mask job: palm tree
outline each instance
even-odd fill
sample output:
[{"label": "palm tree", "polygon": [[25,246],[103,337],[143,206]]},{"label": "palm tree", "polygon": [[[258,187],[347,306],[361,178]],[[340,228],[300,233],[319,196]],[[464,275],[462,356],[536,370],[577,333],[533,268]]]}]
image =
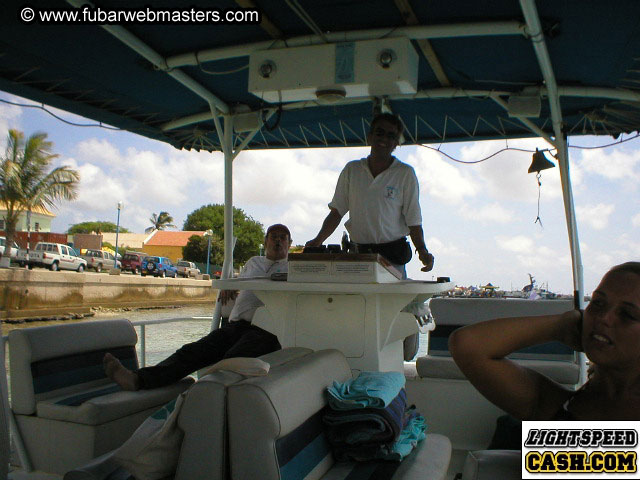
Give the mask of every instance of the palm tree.
[{"label": "palm tree", "polygon": [[151,218],[149,219],[152,225],[144,230],[146,234],[154,230],[163,230],[166,228],[175,228],[177,227],[171,223],[175,220],[170,216],[168,212],[162,211],[158,214],[153,213]]},{"label": "palm tree", "polygon": [[[10,129],[8,133],[8,140],[5,156],[0,159],[0,199],[6,210],[5,223],[6,239],[7,245],[12,245],[19,216],[25,210],[29,218],[33,209],[38,207],[42,208],[53,207],[58,200],[70,200],[76,197],[79,178],[79,173],[67,166],[58,167],[49,171],[50,164],[58,155],[51,152],[53,146],[52,142],[47,141],[47,133],[36,133],[25,140],[23,133],[17,130]],[[8,255],[0,260],[0,266],[8,268],[10,259]]]}]

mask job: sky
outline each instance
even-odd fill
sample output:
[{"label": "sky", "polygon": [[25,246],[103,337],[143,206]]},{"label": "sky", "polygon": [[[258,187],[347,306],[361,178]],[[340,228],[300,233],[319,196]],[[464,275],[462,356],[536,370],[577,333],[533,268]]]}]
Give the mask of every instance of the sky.
[{"label": "sky", "polygon": [[[484,285],[489,282],[505,290],[522,289],[532,274],[538,283],[557,293],[573,293],[568,237],[558,167],[541,172],[540,222],[536,223],[538,187],[535,175],[527,173],[532,154],[509,149],[479,164],[460,164],[424,146],[399,146],[394,155],[415,169],[420,185],[420,199],[426,243],[436,262],[432,272],[422,272],[416,254],[407,267],[409,277],[423,281],[446,275],[459,286]],[[0,91],[0,151],[4,153],[9,127],[31,134],[45,131],[59,155],[54,166],[67,165],[80,172],[78,197],[53,209],[52,231],[65,232],[73,224],[88,221],[116,221],[118,201],[124,202],[119,224],[135,233],[143,233],[152,214],[167,210],[180,230],[188,214],[204,205],[223,202],[223,155],[216,153],[180,151],[169,145],[126,132],[96,127],[71,126],[41,110],[11,105],[2,101],[35,105],[30,101]],[[640,260],[640,138],[604,149],[569,148],[571,174],[585,278],[585,293],[592,293],[604,273],[612,266],[628,260]],[[233,203],[266,227],[275,222],[288,224],[295,244],[303,244],[316,235],[327,212],[339,173],[347,162],[368,155],[368,147],[296,150],[244,151],[234,161]],[[540,138],[431,145],[459,160],[468,162],[478,160],[507,147],[533,150],[550,146]],[[597,146],[616,142],[612,137],[570,137],[571,146]],[[68,122],[92,124],[96,122],[48,107],[51,111]],[[341,224],[327,243],[339,243],[345,227]]]}]

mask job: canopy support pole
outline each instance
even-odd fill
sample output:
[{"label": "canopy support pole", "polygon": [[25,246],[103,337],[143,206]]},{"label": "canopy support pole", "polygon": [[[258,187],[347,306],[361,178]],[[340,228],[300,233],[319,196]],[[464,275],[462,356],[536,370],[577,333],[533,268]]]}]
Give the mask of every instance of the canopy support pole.
[{"label": "canopy support pole", "polygon": [[232,188],[233,168],[232,164],[234,156],[232,142],[233,116],[224,115],[224,128],[222,145],[224,156],[224,183],[225,187],[224,200],[224,260],[222,272],[222,279],[233,278],[233,192]]},{"label": "canopy support pole", "polygon": [[[573,197],[570,178],[567,137],[562,130],[562,119],[558,88],[537,10],[534,0],[519,0],[527,24],[528,32],[542,72],[547,91],[554,132],[554,144],[557,149],[567,227],[571,254],[574,291],[574,305],[581,310],[584,306],[584,286],[583,271]],[[584,354],[580,353],[581,364],[581,384],[586,380],[586,366]]]},{"label": "canopy support pole", "polygon": [[[218,136],[221,140],[220,144],[224,155],[224,255],[224,259],[221,277],[223,279],[233,278],[233,251],[235,246],[236,240],[233,234],[233,161],[238,154],[244,149],[259,131],[261,127],[255,129],[249,134],[235,151],[233,149],[233,131],[234,115],[224,115],[224,126],[221,125],[218,117],[215,113],[215,105],[210,105],[214,122]],[[220,302],[216,302],[212,322],[211,330],[219,329],[221,312],[221,306]],[[275,112],[271,111],[267,119]]]}]

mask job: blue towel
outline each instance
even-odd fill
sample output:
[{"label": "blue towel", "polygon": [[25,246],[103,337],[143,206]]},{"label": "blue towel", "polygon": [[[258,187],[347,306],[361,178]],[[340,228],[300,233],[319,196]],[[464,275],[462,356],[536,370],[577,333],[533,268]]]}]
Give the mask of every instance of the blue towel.
[{"label": "blue towel", "polygon": [[426,438],[425,431],[426,427],[424,418],[419,415],[410,420],[409,424],[400,434],[396,442],[391,444],[383,443],[374,443],[344,446],[339,448],[333,448],[334,455],[337,461],[356,461],[363,462],[375,460],[380,460],[400,462],[411,453],[418,443]]},{"label": "blue towel", "polygon": [[333,385],[327,388],[329,396],[329,404],[332,409],[337,410],[348,410],[360,408],[384,408],[388,406],[399,393],[405,384],[405,378],[403,373],[397,372],[361,372],[359,376],[355,379],[349,380],[343,383],[333,382]]},{"label": "blue towel", "polygon": [[323,415],[323,422],[328,426],[327,435],[329,442],[335,447],[346,444],[350,445],[374,442],[390,443],[396,440],[408,421],[408,416],[406,392],[404,387],[385,409],[375,408],[360,408],[348,411],[344,410],[337,411],[329,410]]},{"label": "blue towel", "polygon": [[395,460],[400,461],[410,454],[412,450],[416,447],[418,443],[426,438],[425,429],[426,431],[425,418],[419,415],[410,420],[410,421],[406,428],[402,430],[397,440],[393,445],[391,454],[382,458],[386,460]]}]

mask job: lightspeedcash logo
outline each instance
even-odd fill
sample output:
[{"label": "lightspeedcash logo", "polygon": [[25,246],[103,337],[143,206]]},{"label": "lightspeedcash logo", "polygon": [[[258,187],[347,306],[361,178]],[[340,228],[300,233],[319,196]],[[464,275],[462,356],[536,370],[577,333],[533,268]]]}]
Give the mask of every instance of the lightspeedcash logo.
[{"label": "lightspeedcash logo", "polygon": [[522,479],[572,479],[576,478],[601,479],[635,479],[640,478],[638,466],[638,441],[640,422],[583,422],[579,421],[559,422],[537,422],[525,421],[523,425],[522,450]]}]

